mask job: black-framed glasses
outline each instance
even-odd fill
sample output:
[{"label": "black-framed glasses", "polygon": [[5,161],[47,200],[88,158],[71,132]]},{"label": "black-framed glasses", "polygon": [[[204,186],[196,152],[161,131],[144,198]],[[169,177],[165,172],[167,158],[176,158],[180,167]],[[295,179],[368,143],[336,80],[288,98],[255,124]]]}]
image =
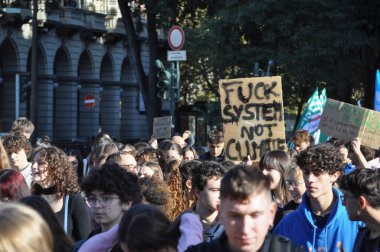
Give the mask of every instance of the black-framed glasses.
[{"label": "black-framed glasses", "polygon": [[115,196],[103,196],[98,198],[94,196],[88,196],[90,197],[86,197],[85,201],[89,207],[96,207],[97,202],[101,207],[108,207],[114,199],[119,199],[119,197]]},{"label": "black-framed glasses", "polygon": [[290,188],[288,187],[293,187],[297,188],[298,187],[302,184],[304,184],[304,181],[292,180],[294,181],[290,180],[286,180],[285,182],[287,187]]}]

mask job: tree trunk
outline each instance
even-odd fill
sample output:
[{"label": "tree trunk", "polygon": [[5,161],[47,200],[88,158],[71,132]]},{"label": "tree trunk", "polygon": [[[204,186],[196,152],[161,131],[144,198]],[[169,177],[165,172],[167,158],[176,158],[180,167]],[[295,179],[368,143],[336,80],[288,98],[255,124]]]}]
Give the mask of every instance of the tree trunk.
[{"label": "tree trunk", "polygon": [[[145,74],[141,59],[140,52],[140,47],[138,43],[135,27],[133,23],[132,14],[131,10],[128,5],[128,1],[124,0],[118,0],[119,7],[121,12],[124,26],[125,27],[128,45],[128,52],[130,61],[136,77],[136,79],[143,97],[143,99],[146,111],[146,116],[148,128],[151,135],[153,131],[153,118],[158,116],[160,107],[157,106],[156,87],[156,73],[157,71],[154,65],[154,61],[157,54],[157,31],[151,32],[148,33],[149,35],[148,39],[150,52],[153,55],[150,55],[150,66],[149,77]],[[154,46],[152,41],[156,41],[156,47],[153,51]],[[150,37],[150,36],[154,36],[154,32],[156,33],[156,39]]]}]

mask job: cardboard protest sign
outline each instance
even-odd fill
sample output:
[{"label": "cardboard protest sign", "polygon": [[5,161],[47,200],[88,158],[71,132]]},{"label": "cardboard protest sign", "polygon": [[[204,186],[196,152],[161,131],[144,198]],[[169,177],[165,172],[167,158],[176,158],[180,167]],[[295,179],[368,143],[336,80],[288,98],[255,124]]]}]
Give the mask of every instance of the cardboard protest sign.
[{"label": "cardboard protest sign", "polygon": [[167,116],[165,117],[158,117],[154,118],[153,125],[153,135],[158,139],[166,138],[170,138],[171,136],[171,132],[172,116]]},{"label": "cardboard protest sign", "polygon": [[222,119],[224,128],[226,158],[233,161],[244,160],[249,154],[252,160],[259,160],[262,155],[269,150],[286,149],[284,118],[281,76],[271,77],[248,78],[225,80],[219,80],[219,87]]},{"label": "cardboard protest sign", "polygon": [[319,127],[324,134],[346,141],[350,141],[357,137],[361,137],[361,144],[376,149],[380,147],[380,112],[374,111],[331,99],[328,99],[325,106],[320,122]]}]

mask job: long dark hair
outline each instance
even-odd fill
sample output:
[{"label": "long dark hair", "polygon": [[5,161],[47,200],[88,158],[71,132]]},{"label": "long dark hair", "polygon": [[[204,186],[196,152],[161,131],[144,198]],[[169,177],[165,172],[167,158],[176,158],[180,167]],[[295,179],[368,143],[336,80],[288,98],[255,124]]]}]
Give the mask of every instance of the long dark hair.
[{"label": "long dark hair", "polygon": [[74,244],[72,240],[67,237],[55,214],[46,200],[39,196],[29,196],[22,199],[21,198],[21,202],[37,211],[45,220],[48,224],[51,230],[53,236],[54,242],[54,251],[61,252],[67,252],[72,251]]},{"label": "long dark hair", "polygon": [[286,204],[291,200],[291,196],[286,186],[285,179],[285,174],[289,171],[292,166],[292,161],[289,156],[285,151],[279,150],[268,151],[260,160],[259,166],[261,170],[268,169],[274,169],[281,174],[281,178],[279,184],[276,188],[272,189],[272,193],[276,201],[281,201],[282,205]]},{"label": "long dark hair", "polygon": [[83,157],[80,151],[76,149],[72,149],[67,151],[66,150],[67,157],[72,156],[76,158],[78,162],[78,168],[76,172],[77,172],[78,180],[78,184],[81,184],[81,182],[83,178]]}]

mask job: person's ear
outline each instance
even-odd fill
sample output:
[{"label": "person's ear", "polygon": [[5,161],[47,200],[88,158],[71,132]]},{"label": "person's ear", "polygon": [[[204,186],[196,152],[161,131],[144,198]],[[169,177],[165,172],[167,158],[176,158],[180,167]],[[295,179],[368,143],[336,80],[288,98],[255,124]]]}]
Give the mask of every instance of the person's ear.
[{"label": "person's ear", "polygon": [[132,206],[132,202],[131,201],[127,201],[129,202],[122,203],[122,210],[125,211],[130,210],[128,209]]},{"label": "person's ear", "polygon": [[191,180],[187,179],[185,183],[186,188],[189,190],[192,188],[192,184]]},{"label": "person's ear", "polygon": [[360,196],[359,198],[360,208],[363,209],[367,207],[368,203],[367,199],[363,196]]},{"label": "person's ear", "polygon": [[195,187],[193,187],[193,190],[194,194],[196,197],[198,199],[200,195],[200,191],[199,188]]}]

